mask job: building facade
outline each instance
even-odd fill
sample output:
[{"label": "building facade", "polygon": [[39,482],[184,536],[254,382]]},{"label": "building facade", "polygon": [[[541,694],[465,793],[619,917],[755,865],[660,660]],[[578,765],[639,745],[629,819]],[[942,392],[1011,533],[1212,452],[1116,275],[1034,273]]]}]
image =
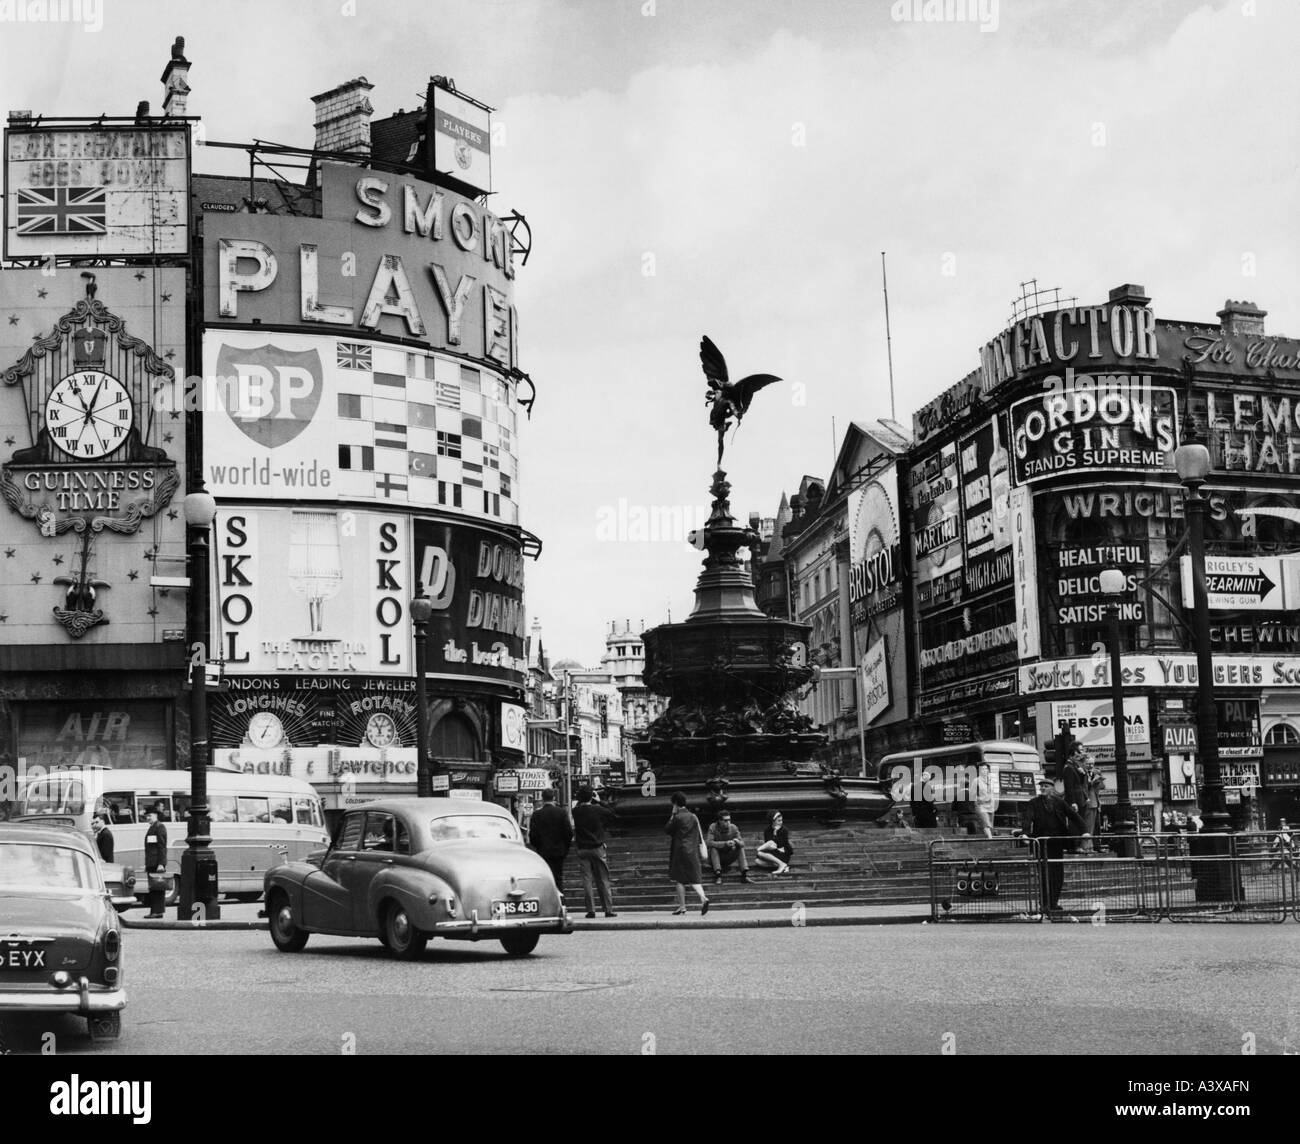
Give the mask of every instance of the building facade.
[{"label": "building facade", "polygon": [[[496,772],[527,763],[524,566],[541,548],[519,519],[518,431],[533,388],[519,366],[513,287],[521,240],[515,224],[485,206],[492,189],[490,109],[436,79],[419,110],[371,123],[370,84],[361,77],[316,97],[316,146],[302,149],[304,181],[191,174],[187,61],[178,43],[166,73],[165,115],[107,128],[11,116],[7,137],[6,259],[0,278],[0,356],[7,556],[0,560],[0,758],[174,768],[188,764],[184,665],[199,653],[225,681],[208,701],[213,765],[254,773],[290,774],[315,784],[330,812],[379,795],[415,792],[417,726],[425,721],[436,793],[490,799]],[[206,489],[218,504],[210,535],[210,600],[190,600],[183,495]],[[430,598],[423,711],[417,697],[412,597]],[[50,198],[73,173],[86,187],[70,205]],[[131,160],[88,163],[108,145]],[[117,186],[150,186],[150,196],[120,194]]]}]

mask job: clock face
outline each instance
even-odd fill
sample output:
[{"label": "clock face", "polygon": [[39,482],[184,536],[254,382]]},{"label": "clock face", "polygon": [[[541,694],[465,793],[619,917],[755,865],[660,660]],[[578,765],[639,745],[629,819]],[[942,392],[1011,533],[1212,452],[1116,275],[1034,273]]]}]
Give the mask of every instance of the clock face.
[{"label": "clock face", "polygon": [[394,721],[388,714],[376,713],[371,716],[367,723],[365,731],[365,737],[370,744],[377,747],[383,747],[391,745],[397,740],[397,729]]},{"label": "clock face", "polygon": [[284,730],[280,718],[271,712],[257,712],[250,719],[248,729],[248,738],[252,746],[262,748],[272,748],[277,746],[284,740]]},{"label": "clock face", "polygon": [[71,373],[56,384],[46,401],[44,415],[51,441],[65,454],[81,460],[95,460],[108,456],[124,444],[134,421],[134,407],[126,390],[118,380],[99,370],[85,370]]}]

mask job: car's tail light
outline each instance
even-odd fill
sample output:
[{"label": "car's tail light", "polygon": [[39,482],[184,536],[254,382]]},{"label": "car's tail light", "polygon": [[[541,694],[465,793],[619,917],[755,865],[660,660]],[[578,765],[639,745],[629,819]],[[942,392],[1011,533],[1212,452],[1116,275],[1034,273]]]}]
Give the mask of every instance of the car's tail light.
[{"label": "car's tail light", "polygon": [[115,966],[108,966],[104,972],[104,980],[107,985],[114,986],[119,982],[120,970]]},{"label": "car's tail light", "polygon": [[[104,936],[102,946],[105,958],[110,962],[116,962],[120,954],[121,940],[119,931],[111,928]],[[111,972],[116,973],[116,969]]]}]

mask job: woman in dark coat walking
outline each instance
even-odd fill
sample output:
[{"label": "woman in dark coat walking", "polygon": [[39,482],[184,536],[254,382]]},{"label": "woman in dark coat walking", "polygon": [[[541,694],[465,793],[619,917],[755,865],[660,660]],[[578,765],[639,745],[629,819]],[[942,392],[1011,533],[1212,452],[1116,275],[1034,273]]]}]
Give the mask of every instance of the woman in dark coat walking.
[{"label": "woman in dark coat walking", "polygon": [[669,876],[675,882],[678,907],[672,912],[679,915],[686,913],[685,887],[689,884],[701,901],[701,915],[707,914],[710,904],[702,885],[701,854],[703,837],[698,818],[686,808],[686,795],[680,790],[671,795],[672,812],[664,832],[670,836],[670,855]]}]

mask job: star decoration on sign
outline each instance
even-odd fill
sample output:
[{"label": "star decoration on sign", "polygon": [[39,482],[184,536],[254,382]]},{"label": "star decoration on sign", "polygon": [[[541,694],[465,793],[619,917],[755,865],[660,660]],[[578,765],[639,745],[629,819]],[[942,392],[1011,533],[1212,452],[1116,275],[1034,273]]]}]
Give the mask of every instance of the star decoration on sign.
[{"label": "star decoration on sign", "polygon": [[32,574],[30,578],[32,584],[39,584],[42,578],[41,574],[38,572]]},{"label": "star decoration on sign", "polygon": [[139,574],[138,570],[128,570],[128,576],[129,580],[134,581],[139,578]]},{"label": "star decoration on sign", "polygon": [[143,281],[146,275],[143,271],[138,271],[134,276],[137,281]]},{"label": "star decoration on sign", "polygon": [[0,612],[0,623],[6,623],[9,615]]},{"label": "star decoration on sign", "polygon": [[148,615],[153,616],[157,616],[159,613],[159,609],[156,607],[151,607],[147,612]]},{"label": "star decoration on sign", "polygon": [[167,513],[168,520],[175,520],[178,515],[177,510],[173,509],[169,509]]},{"label": "star decoration on sign", "polygon": [[170,292],[163,292],[160,297],[160,300],[165,303],[170,302],[172,295]]},{"label": "star decoration on sign", "polygon": [[60,555],[55,555],[53,558],[53,563],[57,566],[62,565],[64,561],[64,556]]},{"label": "star decoration on sign", "polygon": [[165,359],[170,360],[174,359],[176,355],[176,351],[174,349],[170,349],[163,355]]},{"label": "star decoration on sign", "polygon": [[37,297],[40,299],[45,299],[49,292],[45,289],[41,289],[37,291]]},{"label": "star decoration on sign", "polygon": [[170,418],[174,420],[179,419],[180,415],[180,410],[170,410]]},{"label": "star decoration on sign", "polygon": [[16,550],[13,548],[7,548],[5,551],[5,558],[12,558],[15,556]]},{"label": "star decoration on sign", "polygon": [[19,324],[19,319],[17,315],[10,315],[8,320],[11,326],[15,326]]},{"label": "star decoration on sign", "polygon": [[156,558],[160,550],[158,546],[155,547],[146,551],[146,558],[152,560]]},{"label": "star decoration on sign", "polygon": [[174,435],[169,432],[163,435],[163,439],[164,443],[170,443],[174,440]]},{"label": "star decoration on sign", "polygon": [[15,444],[15,438],[11,436],[5,438],[5,445],[11,446]]}]

